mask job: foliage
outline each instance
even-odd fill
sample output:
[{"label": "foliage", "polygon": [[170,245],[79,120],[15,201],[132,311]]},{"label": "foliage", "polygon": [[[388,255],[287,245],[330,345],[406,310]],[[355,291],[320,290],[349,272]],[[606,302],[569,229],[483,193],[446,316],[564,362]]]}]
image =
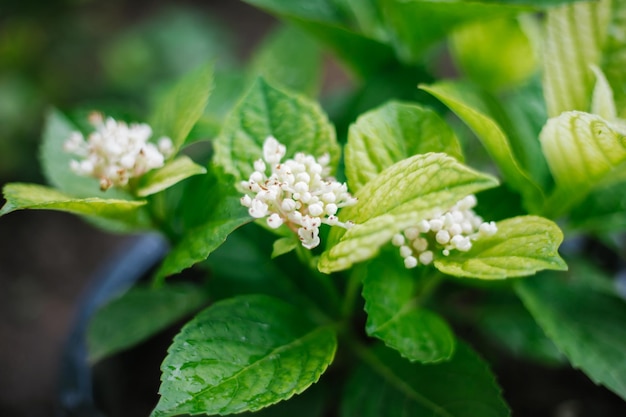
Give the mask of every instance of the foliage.
[{"label": "foliage", "polygon": [[[213,57],[159,94],[146,117],[156,137],[138,153],[159,147],[154,169],[144,173],[126,151],[126,124],[95,140],[83,121],[55,109],[47,113],[40,160],[50,186],[21,183],[7,184],[0,216],[21,209],[52,209],[74,213],[112,231],[157,230],[169,239],[172,248],[152,275],[152,287],[132,289],[99,310],[88,332],[92,361],[128,348],[208,304],[180,329],[161,367],[162,383],[152,416],[281,412],[285,400],[303,415],[377,416],[383,415],[508,416],[510,412],[487,362],[476,352],[488,340],[526,359],[559,364],[562,358],[626,400],[626,372],[624,368],[626,304],[613,285],[613,271],[601,269],[585,254],[558,253],[563,240],[583,235],[589,242],[606,240],[626,227],[622,198],[626,185],[626,120],[622,119],[626,92],[619,53],[626,45],[615,33],[626,12],[622,3],[564,1],[302,0],[246,0],[286,22],[258,48],[245,71],[225,71]],[[332,116],[316,97],[322,72],[321,52],[329,49],[354,75],[355,85],[347,100],[332,104]],[[78,131],[89,138],[90,151],[109,152],[105,162],[68,152],[68,140]],[[448,302],[450,289],[470,288],[483,294],[467,314],[467,306]],[[201,284],[179,285],[171,277],[192,267],[207,279]],[[459,77],[449,80],[431,63],[450,53]],[[483,335],[467,341],[453,330],[461,323]],[[320,387],[339,382],[344,386],[339,400]],[[361,97],[368,97],[368,110],[353,117]],[[109,175],[117,175],[117,187],[101,191]],[[192,152],[202,142],[209,143],[205,155]],[[414,89],[416,101],[394,92]],[[390,89],[375,88],[383,78]],[[345,132],[338,126],[350,119]],[[91,165],[107,164],[100,172]],[[114,146],[100,140],[120,141]]]}]

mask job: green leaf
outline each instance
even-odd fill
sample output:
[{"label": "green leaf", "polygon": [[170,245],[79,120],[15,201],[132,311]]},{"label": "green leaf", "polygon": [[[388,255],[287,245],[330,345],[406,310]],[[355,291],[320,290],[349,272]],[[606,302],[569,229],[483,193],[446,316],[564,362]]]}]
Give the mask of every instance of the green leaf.
[{"label": "green leaf", "polygon": [[268,136],[273,136],[287,147],[286,159],[298,152],[319,156],[328,153],[331,158],[330,167],[336,167],[340,156],[340,149],[336,140],[334,128],[318,104],[302,96],[284,92],[273,87],[263,80],[258,79],[239,104],[230,114],[220,135],[215,142],[215,163],[223,167],[226,172],[235,176],[237,180],[247,179],[254,170],[253,165],[254,161],[262,157],[262,145]]},{"label": "green leaf", "polygon": [[195,124],[201,117],[207,104],[208,99],[213,87],[213,64],[207,64],[186,75],[179,81],[161,98],[150,119],[150,123],[156,135],[163,135],[172,139],[175,149],[180,149]]},{"label": "green leaf", "polygon": [[277,257],[285,254],[297,248],[300,243],[295,237],[286,237],[275,240],[273,244],[273,249],[271,257],[273,259]]},{"label": "green leaf", "polygon": [[374,178],[382,171],[395,163],[414,155],[432,152],[439,152],[446,153],[462,162],[463,157],[459,143],[454,133],[448,126],[434,111],[414,104],[395,102],[390,102],[359,117],[355,123],[350,126],[345,153],[346,174],[350,188],[353,193],[357,191]]},{"label": "green leaf", "polygon": [[481,237],[474,242],[469,252],[454,252],[449,256],[438,257],[435,261],[435,267],[440,271],[453,276],[486,279],[500,279],[530,275],[544,269],[561,270],[566,270],[567,266],[558,253],[558,248],[563,239],[563,234],[557,225],[548,219],[536,216],[521,216],[497,222],[498,231],[495,235],[488,237]]},{"label": "green leaf", "polygon": [[562,365],[565,359],[553,342],[549,339],[517,297],[508,291],[506,295],[499,291],[487,300],[481,300],[476,321],[477,328],[499,346],[505,349],[516,357],[548,365]]},{"label": "green leaf", "polygon": [[242,417],[292,417],[296,416],[301,417],[324,417],[326,414],[326,409],[330,390],[326,387],[324,387],[322,381],[306,389],[302,394],[295,396],[290,399],[255,412],[245,412],[239,415]]},{"label": "green leaf", "polygon": [[543,49],[544,80],[543,78],[544,92],[549,116],[554,117],[565,111],[577,110],[582,111],[588,111],[594,82],[594,77],[591,69],[592,65],[600,66],[602,51],[606,41],[611,1],[598,1],[596,2],[580,2],[547,10],[546,25],[546,31]]},{"label": "green leaf", "polygon": [[217,303],[201,313],[184,327],[176,337],[162,365],[162,383],[159,391],[161,398],[151,416],[157,417],[172,416],[183,414],[218,414],[222,415],[256,410],[289,398],[303,391],[317,380],[333,360],[337,343],[335,333],[329,327],[317,327],[303,318],[302,310],[272,297],[258,296],[242,296]]},{"label": "green leaf", "polygon": [[422,276],[418,279],[406,268],[398,257],[381,255],[367,264],[366,274],[363,280],[363,297],[365,301],[365,310],[368,314],[366,330],[369,335],[381,339],[388,346],[396,350],[411,362],[434,363],[450,359],[454,351],[455,339],[452,331],[444,320],[436,314],[419,306],[419,288],[432,276]]},{"label": "green leaf", "polygon": [[342,219],[357,223],[344,234],[343,229],[335,228],[331,233],[328,245],[329,249],[322,254],[318,266],[319,271],[326,273],[346,269],[356,263],[372,257],[378,253],[379,249],[389,241],[393,235],[425,219],[432,217],[437,210],[446,210],[468,195],[497,185],[495,178],[475,171],[459,163],[455,159],[444,154],[430,153],[411,157],[396,163],[382,172],[354,195],[359,199],[356,205],[344,208],[340,214]]},{"label": "green leaf", "polygon": [[146,221],[141,210],[146,203],[144,200],[134,201],[112,199],[92,198],[78,199],[51,188],[34,184],[10,183],[3,188],[3,192],[6,202],[0,211],[0,216],[16,210],[27,209],[42,209],[55,210],[105,219],[112,220],[136,227],[146,226]]},{"label": "green leaf", "polygon": [[509,17],[482,21],[462,26],[453,32],[450,40],[454,59],[457,64],[471,80],[492,91],[496,91],[520,83],[529,77],[536,70],[537,64],[531,44],[516,19]]},{"label": "green leaf", "polygon": [[549,166],[556,183],[556,187],[546,205],[546,213],[553,217],[564,214],[574,205],[584,199],[591,190],[597,187],[617,182],[626,178],[626,173],[622,165],[626,160],[626,138],[613,129],[606,120],[598,116],[587,113],[573,111],[564,113],[557,117],[549,119],[540,135],[541,144]]},{"label": "green leaf", "polygon": [[164,190],[193,175],[203,174],[207,172],[205,168],[193,162],[189,157],[182,155],[173,160],[167,162],[165,166],[157,170],[150,171],[142,177],[136,190],[138,196],[143,197],[157,193]]},{"label": "green leaf", "polygon": [[273,32],[269,36],[257,50],[250,65],[252,73],[256,76],[261,76],[272,84],[298,92],[312,97],[316,95],[319,89],[321,80],[321,52],[319,46],[303,31],[292,26],[283,26]]},{"label": "green leaf", "polygon": [[194,285],[168,285],[158,289],[145,287],[134,287],[119,297],[100,308],[91,319],[87,333],[87,341],[89,353],[89,359],[92,363],[133,346],[145,340],[194,312],[202,306],[207,300],[207,296],[202,289]]},{"label": "green leaf", "polygon": [[[544,274],[518,283],[515,288],[524,303],[537,322],[576,368],[581,368],[595,383],[604,385],[626,400],[626,329],[623,325],[626,321],[626,304],[623,299],[602,292],[598,292],[587,286],[572,284],[565,274]],[[573,277],[576,271],[572,270]]]},{"label": "green leaf", "polygon": [[613,121],[617,118],[617,114],[612,89],[602,70],[595,66],[591,66],[596,79],[591,102],[591,113],[595,114],[609,121]]},{"label": "green leaf", "polygon": [[619,1],[612,1],[611,20],[605,45],[602,65],[603,69],[615,95],[616,108],[618,109],[619,117],[626,118],[626,91],[623,87],[626,83],[626,72],[622,70],[626,65],[626,4]]},{"label": "green leaf", "polygon": [[398,356],[396,352],[388,349],[361,352],[368,362],[357,369],[350,378],[341,407],[341,417],[391,417],[414,416],[453,417],[505,417],[510,415],[496,382],[486,363],[464,343],[459,343],[454,356],[450,361],[435,365],[410,363]]},{"label": "green leaf", "polygon": [[607,187],[601,187],[589,193],[586,198],[569,213],[568,220],[568,226],[575,229],[600,233],[614,232],[626,229],[626,212],[623,207],[626,207],[626,183],[621,182]]},{"label": "green leaf", "polygon": [[348,13],[340,9],[335,1],[321,0],[313,3],[307,0],[294,0],[286,2],[281,0],[244,0],[248,3],[263,9],[306,30],[326,45],[357,74],[366,77],[377,73],[395,61],[391,48],[359,30],[356,23],[347,19]]},{"label": "green leaf", "polygon": [[156,272],[155,280],[160,283],[168,276],[182,271],[205,259],[226,240],[229,234],[241,226],[254,220],[240,202],[241,195],[237,192],[233,178],[224,174],[215,167],[211,166],[208,174],[192,178],[180,200],[181,211],[178,215],[182,218],[183,228],[181,237],[177,239],[172,249]]},{"label": "green leaf", "polygon": [[424,52],[437,41],[442,39],[457,26],[477,20],[485,20],[505,16],[513,16],[521,12],[532,10],[531,7],[474,1],[468,2],[450,1],[392,0],[380,2],[382,10],[383,17],[391,37],[390,41],[402,61],[409,63],[417,63],[421,62]]},{"label": "green leaf", "polygon": [[424,90],[435,96],[445,104],[470,127],[480,140],[491,157],[498,167],[507,183],[522,194],[527,207],[534,208],[543,201],[543,192],[528,173],[522,167],[514,154],[506,134],[501,128],[485,111],[481,111],[483,106],[480,99],[475,91],[460,83],[441,82],[430,86],[419,86]]},{"label": "green leaf", "polygon": [[130,195],[114,188],[104,192],[100,190],[99,181],[95,178],[79,176],[70,169],[70,163],[75,157],[64,151],[64,144],[73,132],[78,131],[78,127],[73,124],[62,113],[52,108],[47,114],[44,122],[43,137],[40,152],[40,159],[44,175],[49,183],[63,192],[76,197],[97,197],[119,199],[131,199]]}]

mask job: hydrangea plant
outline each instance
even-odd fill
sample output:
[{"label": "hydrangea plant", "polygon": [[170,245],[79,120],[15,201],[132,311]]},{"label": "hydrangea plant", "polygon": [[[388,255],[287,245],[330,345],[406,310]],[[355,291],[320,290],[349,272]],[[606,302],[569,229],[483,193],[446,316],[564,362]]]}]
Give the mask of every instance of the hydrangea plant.
[{"label": "hydrangea plant", "polygon": [[[42,146],[42,165],[52,187],[18,183],[6,185],[1,216],[20,209],[49,209],[73,212],[101,227],[119,231],[156,230],[168,238],[172,247],[151,277],[151,286],[138,286],[102,307],[89,328],[90,359],[94,362],[132,346],[188,314],[201,309],[176,335],[162,364],[160,399],[151,416],[224,415],[267,409],[271,415],[301,415],[482,417],[510,415],[493,372],[475,348],[452,329],[461,323],[502,348],[523,357],[551,363],[568,362],[620,396],[626,399],[626,306],[610,275],[579,249],[580,235],[620,252],[623,246],[614,237],[624,229],[626,81],[624,63],[626,5],[622,2],[389,0],[385,1],[246,0],[291,24],[262,46],[251,65],[253,77],[243,77],[233,89],[211,63],[189,74],[164,94],[145,121],[120,120],[94,112],[87,131],[56,109],[48,113]],[[320,49],[331,50],[358,80],[353,90],[323,97],[323,105],[314,99]],[[208,279],[201,286],[178,282],[176,275],[190,267],[203,272]],[[211,144],[207,159],[193,161],[190,146],[201,139]],[[451,55],[458,76],[446,79],[434,64]],[[470,307],[455,301],[455,294],[482,294]],[[565,233],[571,249],[558,254]],[[322,388],[341,385],[341,393]]]}]

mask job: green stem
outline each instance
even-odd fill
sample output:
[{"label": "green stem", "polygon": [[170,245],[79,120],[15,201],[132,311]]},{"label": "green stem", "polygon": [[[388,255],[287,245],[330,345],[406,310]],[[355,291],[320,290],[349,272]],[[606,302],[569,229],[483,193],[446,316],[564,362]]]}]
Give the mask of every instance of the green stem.
[{"label": "green stem", "polygon": [[347,318],[351,317],[353,313],[361,285],[363,276],[361,272],[363,268],[361,266],[357,266],[350,271],[347,285],[345,295],[342,306],[342,317]]}]

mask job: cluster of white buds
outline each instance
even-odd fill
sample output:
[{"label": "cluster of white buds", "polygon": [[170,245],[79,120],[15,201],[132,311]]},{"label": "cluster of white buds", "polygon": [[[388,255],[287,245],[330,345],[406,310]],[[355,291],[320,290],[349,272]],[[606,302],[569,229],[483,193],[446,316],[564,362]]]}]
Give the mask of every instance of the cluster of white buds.
[{"label": "cluster of white buds", "polygon": [[[294,158],[281,162],[287,148],[270,135],[263,144],[263,158],[254,162],[254,172],[250,175],[249,180],[241,182],[242,188],[253,193],[244,195],[241,199],[241,204],[249,209],[249,214],[255,218],[267,218],[266,222],[272,228],[277,228],[284,224],[297,234],[305,248],[312,249],[320,244],[319,227],[323,224],[348,228],[353,224],[349,222],[340,222],[336,214],[339,208],[355,204],[357,200],[351,196],[345,183],[340,183],[328,176],[330,159],[327,154],[317,159],[313,156],[298,152]],[[268,165],[270,172],[267,176]]]},{"label": "cluster of white buds", "polygon": [[96,129],[86,138],[79,132],[73,132],[70,137],[64,144],[64,150],[69,153],[82,158],[81,160],[72,160],[69,165],[75,173],[82,176],[90,176],[99,179],[101,190],[106,190],[112,186],[125,187],[131,178],[140,176],[150,170],[164,166],[165,159],[172,154],[174,150],[172,142],[169,138],[161,137],[156,145],[148,142],[152,134],[152,130],[148,124],[127,124],[123,122],[119,122],[110,117],[105,119],[101,113],[93,112],[89,118],[89,122]]},{"label": "cluster of white buds", "polygon": [[494,235],[497,231],[496,222],[486,222],[472,210],[477,202],[475,195],[469,195],[458,202],[447,212],[435,215],[432,219],[419,222],[416,226],[405,229],[402,233],[396,234],[392,239],[392,244],[398,247],[406,268],[414,268],[420,264],[427,265],[432,263],[435,255],[434,250],[440,250],[444,256],[448,256],[452,250],[467,252],[472,248],[472,242],[482,237]]}]

